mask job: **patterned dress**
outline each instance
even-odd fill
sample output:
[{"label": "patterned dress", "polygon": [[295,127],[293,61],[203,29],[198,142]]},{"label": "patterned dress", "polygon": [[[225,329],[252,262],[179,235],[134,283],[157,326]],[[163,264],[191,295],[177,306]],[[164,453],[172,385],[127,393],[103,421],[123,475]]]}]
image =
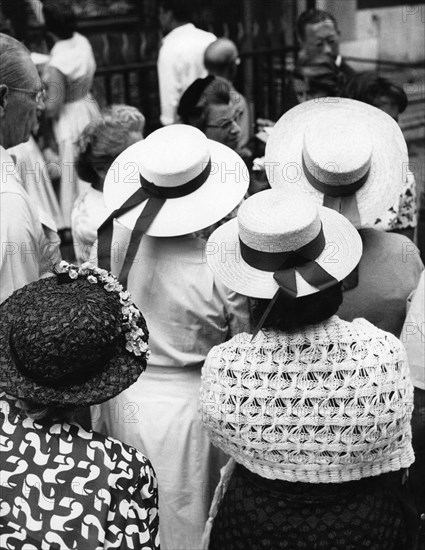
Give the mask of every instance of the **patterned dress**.
[{"label": "patterned dress", "polygon": [[406,175],[406,180],[397,205],[389,209],[382,217],[377,219],[373,227],[377,229],[386,231],[403,230],[416,227],[417,223],[418,213],[416,191],[416,183],[414,175],[411,171],[408,171]]},{"label": "patterned dress", "polygon": [[94,432],[88,432],[75,424],[34,421],[16,406],[15,399],[0,393],[0,456],[1,460],[0,495],[0,548],[15,550],[61,550],[74,549],[83,550],[114,549],[153,550],[159,548],[157,486],[155,474],[149,460],[136,450],[116,440]]}]

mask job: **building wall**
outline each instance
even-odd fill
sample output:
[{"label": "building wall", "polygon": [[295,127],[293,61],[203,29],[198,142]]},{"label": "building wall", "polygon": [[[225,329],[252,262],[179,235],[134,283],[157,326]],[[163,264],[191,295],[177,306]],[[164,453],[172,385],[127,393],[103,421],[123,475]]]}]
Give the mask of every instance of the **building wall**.
[{"label": "building wall", "polygon": [[356,35],[357,40],[378,39],[378,59],[402,62],[417,62],[425,60],[425,3],[414,5],[400,5],[395,7],[358,10],[356,14]]},{"label": "building wall", "polygon": [[[341,32],[341,49],[344,54],[350,56],[401,62],[419,62],[425,60],[425,2],[408,3],[402,0],[380,1],[385,6],[362,9],[358,9],[359,0],[316,0],[317,8],[326,10],[333,14],[339,24]],[[370,0],[363,0],[360,6],[375,5],[380,4]],[[299,9],[304,9],[306,1],[299,0]],[[399,5],[388,6],[384,4],[395,4]],[[367,67],[363,64],[363,69]]]}]

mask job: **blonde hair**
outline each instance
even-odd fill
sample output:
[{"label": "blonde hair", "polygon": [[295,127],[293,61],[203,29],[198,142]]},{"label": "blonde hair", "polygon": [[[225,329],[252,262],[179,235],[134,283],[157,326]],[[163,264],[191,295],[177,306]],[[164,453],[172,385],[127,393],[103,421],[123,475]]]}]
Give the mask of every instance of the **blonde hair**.
[{"label": "blonde hair", "polygon": [[143,133],[145,122],[145,118],[139,110],[132,106],[116,104],[102,110],[101,117],[91,122],[82,133],[78,144],[79,152],[77,163],[77,170],[80,177],[94,185],[99,185],[101,179],[98,172],[107,171],[117,156],[129,145],[131,133],[138,132]]}]

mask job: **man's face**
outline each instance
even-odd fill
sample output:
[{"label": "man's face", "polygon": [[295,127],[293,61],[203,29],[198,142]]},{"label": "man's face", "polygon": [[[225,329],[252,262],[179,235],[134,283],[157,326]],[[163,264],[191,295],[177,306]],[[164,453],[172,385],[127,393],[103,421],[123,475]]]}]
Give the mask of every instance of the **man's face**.
[{"label": "man's face", "polygon": [[305,39],[302,44],[302,49],[307,59],[317,56],[318,54],[327,55],[334,59],[336,59],[339,54],[339,33],[331,20],[326,20],[315,24],[306,24],[305,31]]},{"label": "man's face", "polygon": [[44,108],[44,102],[40,97],[42,90],[42,84],[36,69],[29,57],[23,64],[22,72],[23,76],[18,85],[19,91],[9,87],[5,98],[5,106],[2,117],[0,118],[2,147],[8,148],[19,144],[28,141],[31,134],[38,126],[37,111]]},{"label": "man's face", "polygon": [[237,148],[240,137],[241,129],[237,121],[239,114],[236,105],[216,104],[212,104],[207,107],[205,129],[205,133],[208,138],[226,145],[234,150]]}]

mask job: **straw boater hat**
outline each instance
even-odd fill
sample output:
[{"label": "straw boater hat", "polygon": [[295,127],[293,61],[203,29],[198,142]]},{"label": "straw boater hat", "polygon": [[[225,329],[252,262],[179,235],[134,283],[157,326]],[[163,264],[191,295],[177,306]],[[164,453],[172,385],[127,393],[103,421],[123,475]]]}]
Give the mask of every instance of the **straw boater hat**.
[{"label": "straw boater hat", "polygon": [[407,147],[402,133],[397,123],[384,112],[372,106],[354,100],[341,98],[324,98],[319,100],[310,100],[295,107],[283,115],[273,129],[266,145],[265,164],[271,187],[286,187],[305,191],[317,202],[341,212],[357,227],[372,225],[385,214],[388,209],[397,205],[404,185],[403,175],[408,163]]},{"label": "straw boater hat", "polygon": [[218,228],[210,237],[206,252],[207,262],[220,280],[229,288],[243,295],[259,298],[273,298],[279,289],[289,297],[296,298],[312,294],[329,287],[344,279],[357,265],[362,255],[362,243],[359,234],[348,220],[333,210],[318,206],[297,190],[272,189],[260,192],[247,199],[240,207],[237,217]]},{"label": "straw boater hat", "polygon": [[[159,237],[169,237],[188,234],[212,225],[228,214],[240,203],[248,188],[249,174],[245,164],[238,154],[223,144],[210,140],[198,129],[185,125],[172,125],[153,132],[146,139],[132,145],[119,155],[107,174],[104,185],[104,201],[111,214],[98,230],[100,251],[110,250],[112,236],[112,219],[117,218],[125,226],[133,231],[130,245],[133,255],[128,253],[124,264],[131,265],[135,252],[143,234]],[[104,258],[99,254],[100,266],[110,270],[110,253]],[[125,284],[127,273],[119,279]]]},{"label": "straw boater hat", "polygon": [[[106,206],[112,211],[118,208],[136,191],[145,184],[140,177],[156,186],[167,200],[146,231],[147,236],[166,237],[182,235],[200,230],[220,220],[237,206],[247,191],[249,183],[249,175],[245,164],[238,154],[223,144],[207,139],[201,131],[193,127],[185,125],[172,125],[160,129],[149,135],[146,139],[132,145],[119,155],[107,175],[104,184],[104,198]],[[132,230],[140,214],[146,206],[147,200],[120,217],[120,223]]]},{"label": "straw boater hat", "polygon": [[83,264],[81,268],[61,261],[60,272],[55,276],[32,283],[13,293],[0,307],[0,389],[12,396],[26,400],[37,405],[64,408],[75,408],[100,403],[113,397],[135,382],[146,367],[148,332],[145,321],[141,313],[131,301],[129,294],[109,272]]}]

